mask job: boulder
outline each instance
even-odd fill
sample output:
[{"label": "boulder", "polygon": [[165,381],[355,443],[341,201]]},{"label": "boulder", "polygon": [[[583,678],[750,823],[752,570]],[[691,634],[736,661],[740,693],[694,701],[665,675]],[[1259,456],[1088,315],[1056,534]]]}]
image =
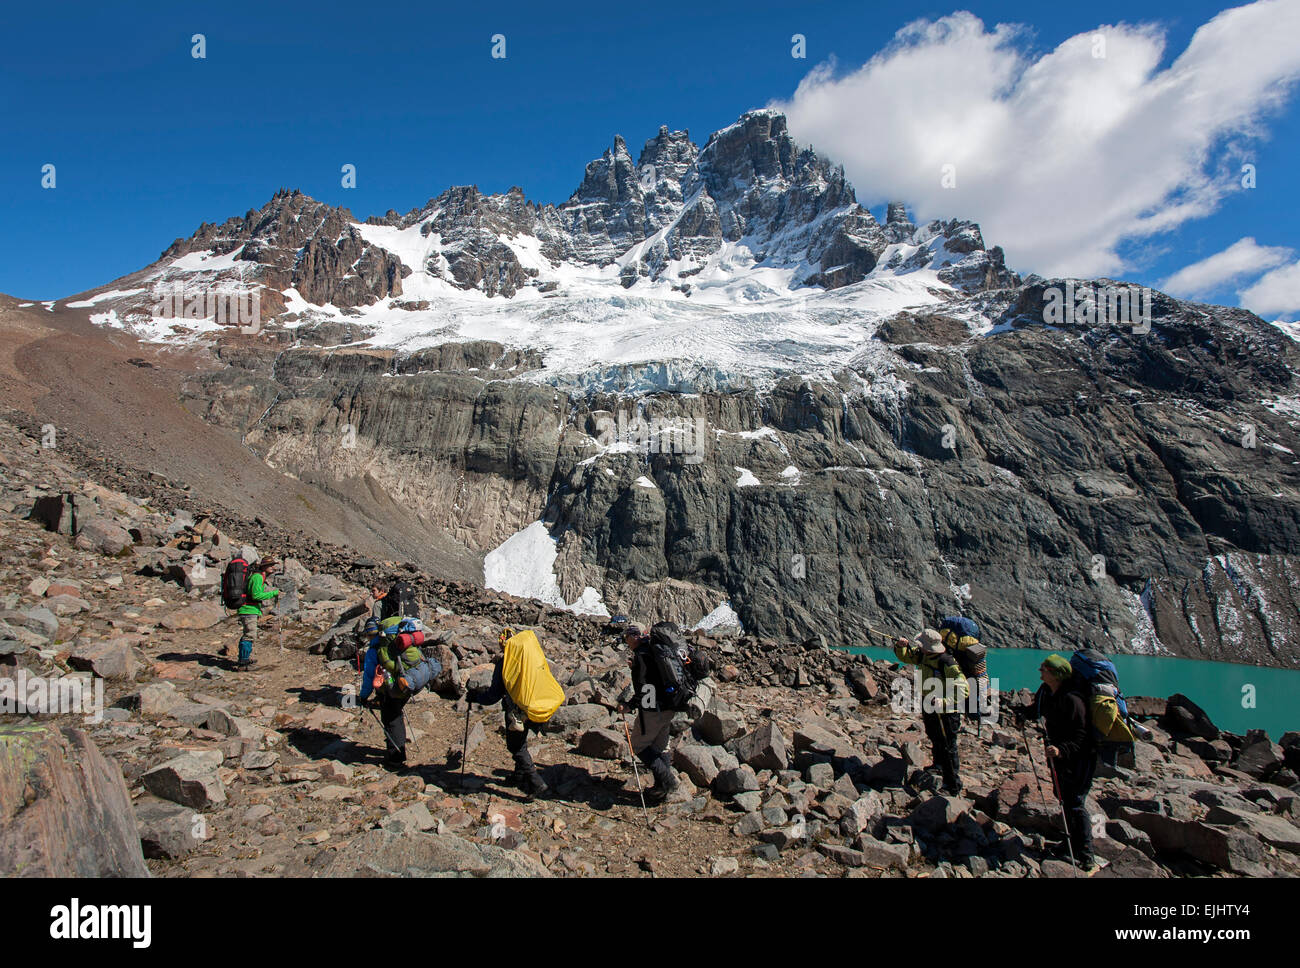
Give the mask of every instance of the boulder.
[{"label": "boulder", "polygon": [[89,502],[71,493],[37,497],[30,514],[30,519],[37,521],[48,531],[70,536],[77,534],[77,516],[80,504],[88,506]]},{"label": "boulder", "polygon": [[80,730],[40,724],[0,723],[0,870],[8,876],[55,877],[148,877],[129,795],[119,766],[102,755],[88,735]]},{"label": "boulder", "polygon": [[855,847],[863,857],[863,866],[881,869],[905,869],[908,865],[911,854],[911,847],[906,844],[884,842],[864,834],[855,840]]},{"label": "boulder", "polygon": [[225,620],[227,616],[226,610],[218,601],[199,601],[169,613],[159,621],[163,628],[170,630],[200,630],[210,628]]},{"label": "boulder", "polygon": [[341,600],[350,598],[353,592],[340,580],[330,574],[318,574],[312,576],[300,590],[302,600],[309,603],[315,602]]},{"label": "boulder", "polygon": [[40,606],[36,606],[24,610],[17,614],[17,621],[23,627],[43,637],[47,640],[53,640],[57,635],[59,623],[57,618],[50,609]]},{"label": "boulder", "polygon": [[1212,722],[1204,710],[1185,696],[1178,693],[1168,698],[1164,712],[1159,721],[1160,725],[1170,733],[1197,736],[1210,741],[1218,739],[1221,732]]},{"label": "boulder", "polygon": [[672,756],[673,766],[688,776],[697,787],[710,788],[720,771],[713,754],[708,748],[696,745],[681,745],[674,750]]},{"label": "boulder", "polygon": [[715,793],[721,796],[729,796],[748,791],[756,791],[760,789],[756,774],[750,766],[743,764],[738,767],[720,771],[712,783],[712,788]]},{"label": "boulder", "polygon": [[211,836],[205,819],[190,808],[152,798],[142,798],[135,803],[135,815],[142,849],[145,857],[154,858],[178,859],[190,853]]},{"label": "boulder", "polygon": [[1244,830],[1231,826],[1216,826],[1197,820],[1179,820],[1156,813],[1122,808],[1120,818],[1148,834],[1158,851],[1181,852],[1217,868],[1249,876],[1267,876],[1268,870],[1264,865],[1265,855],[1259,841]]},{"label": "boulder", "polygon": [[68,659],[69,666],[75,670],[90,671],[101,678],[134,680],[142,664],[129,639],[123,637],[97,641],[78,641]]},{"label": "boulder", "polygon": [[870,702],[876,700],[880,693],[879,687],[875,679],[864,665],[855,665],[850,670],[848,676],[849,685],[854,695],[862,702]]},{"label": "boulder", "polygon": [[859,834],[885,813],[885,806],[878,792],[872,791],[857,799],[842,813],[839,821],[841,832],[848,836],[855,836]]},{"label": "boulder", "polygon": [[88,551],[92,551],[109,556],[118,556],[126,553],[131,549],[133,542],[128,531],[112,519],[101,516],[92,516],[80,524],[80,528],[75,541],[77,547]]},{"label": "boulder", "polygon": [[1300,854],[1300,829],[1290,822],[1275,816],[1217,805],[1210,808],[1205,818],[1206,823],[1246,828],[1255,837],[1264,843],[1283,851],[1293,854]]},{"label": "boulder", "polygon": [[332,877],[380,876],[385,877],[550,877],[550,873],[539,861],[525,853],[488,844],[478,844],[453,835],[418,831],[402,824],[388,828],[375,828],[353,838],[348,844],[334,852],[333,857],[319,871],[319,876]]},{"label": "boulder", "polygon": [[201,810],[223,803],[226,799],[225,790],[217,772],[223,759],[220,752],[208,750],[186,752],[145,772],[141,777],[141,782],[151,793],[163,799]]},{"label": "boulder", "polygon": [[740,761],[749,765],[756,770],[766,769],[776,771],[785,769],[789,763],[785,743],[779,726],[767,718],[754,731],[738,739],[734,747],[735,754]]},{"label": "boulder", "polygon": [[600,728],[586,730],[579,739],[577,746],[577,751],[580,755],[603,759],[619,759],[625,743],[625,737],[611,729]]},{"label": "boulder", "polygon": [[713,745],[722,745],[743,733],[745,729],[744,717],[732,710],[721,698],[714,697],[709,706],[696,722],[695,727],[700,736],[707,742]]},{"label": "boulder", "polygon": [[973,802],[960,797],[941,795],[935,795],[920,804],[908,816],[907,821],[914,829],[925,834],[932,835],[945,828],[956,824],[959,818],[973,808]]},{"label": "boulder", "polygon": [[1284,752],[1281,746],[1270,742],[1262,732],[1252,731],[1252,735],[1248,736],[1240,751],[1232,761],[1233,768],[1263,780],[1282,767],[1284,760]]},{"label": "boulder", "polygon": [[588,728],[609,726],[611,719],[609,710],[599,704],[591,703],[579,703],[560,707],[549,720],[548,724],[559,728],[574,727]]}]

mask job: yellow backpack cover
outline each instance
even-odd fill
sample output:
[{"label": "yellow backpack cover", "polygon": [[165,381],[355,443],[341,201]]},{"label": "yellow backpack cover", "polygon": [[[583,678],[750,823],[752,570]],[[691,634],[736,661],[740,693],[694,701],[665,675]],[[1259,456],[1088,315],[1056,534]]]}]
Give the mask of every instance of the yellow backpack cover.
[{"label": "yellow backpack cover", "polygon": [[512,635],[505,643],[502,667],[502,676],[505,687],[512,700],[532,722],[546,723],[564,703],[565,697],[563,689],[552,674],[536,634],[529,629]]}]

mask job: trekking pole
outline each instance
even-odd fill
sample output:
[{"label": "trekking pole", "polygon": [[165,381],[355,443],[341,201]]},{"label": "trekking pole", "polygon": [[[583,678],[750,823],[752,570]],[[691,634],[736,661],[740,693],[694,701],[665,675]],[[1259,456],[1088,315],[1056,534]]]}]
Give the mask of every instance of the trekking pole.
[{"label": "trekking pole", "polygon": [[1032,771],[1036,781],[1041,799],[1046,803],[1046,798],[1041,785],[1041,780],[1037,773],[1036,764],[1032,755],[1032,751],[1027,737],[1027,733],[1024,723],[1020,722],[1020,728],[1025,745],[1027,754],[1030,760]]},{"label": "trekking pole", "polygon": [[372,714],[372,715],[384,734],[395,750],[401,749],[388,731],[384,726],[378,715],[372,707],[366,707]]},{"label": "trekking pole", "polygon": [[639,770],[637,767],[637,758],[632,746],[630,735],[630,730],[627,723],[626,713],[625,712],[623,723],[628,744],[629,752],[636,778],[638,791],[647,828],[651,826],[639,777]]},{"label": "trekking pole", "polygon": [[472,708],[472,704],[467,701],[467,705],[464,735],[462,753],[462,761],[460,771],[460,788],[464,790],[464,781],[467,756],[467,746],[470,718]]},{"label": "trekking pole", "polygon": [[1055,790],[1057,791],[1062,813],[1063,826],[1065,830],[1067,847],[1072,866],[1077,867],[1078,865],[1073,852],[1072,843],[1068,819],[1066,813],[1063,796],[1064,792],[1062,788],[1051,757],[1049,755],[1048,763],[1051,773]]},{"label": "trekking pole", "polygon": [[868,625],[867,629],[870,634],[876,635],[892,644],[900,637],[898,636],[894,636],[878,630]]}]

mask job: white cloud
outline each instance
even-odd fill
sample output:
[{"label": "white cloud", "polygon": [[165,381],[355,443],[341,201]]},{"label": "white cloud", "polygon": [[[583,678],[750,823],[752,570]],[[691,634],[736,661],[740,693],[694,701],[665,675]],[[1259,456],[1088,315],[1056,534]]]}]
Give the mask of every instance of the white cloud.
[{"label": "white cloud", "polygon": [[[1003,244],[1012,266],[1045,274],[1116,275],[1126,266],[1117,249],[1124,242],[1165,232],[1214,210],[1225,195],[1239,188],[1238,161],[1228,163],[1222,146],[1234,138],[1261,136],[1261,118],[1284,104],[1300,71],[1300,4],[1292,0],[1262,0],[1223,12],[1198,29],[1185,50],[1163,71],[1164,33],[1155,25],[1112,25],[1074,36],[1040,57],[1026,54],[1026,30],[1003,24],[988,31],[976,16],[961,11],[934,22],[918,21],[900,30],[891,45],[854,72],[836,78],[833,62],[812,70],[789,101],[773,105],[786,111],[793,135],[843,163],[865,204],[897,198],[907,201],[920,220],[958,215],[978,219],[990,244]],[[956,188],[941,187],[943,165],[956,166]],[[1094,57],[1097,36],[1105,38],[1104,58]]]},{"label": "white cloud", "polygon": [[1162,283],[1160,288],[1173,295],[1188,298],[1202,297],[1210,294],[1224,285],[1248,277],[1253,277],[1283,264],[1294,254],[1290,248],[1260,246],[1253,237],[1244,237],[1232,245],[1218,253],[1182,268]]},{"label": "white cloud", "polygon": [[1300,261],[1268,272],[1248,288],[1239,293],[1240,305],[1262,316],[1300,312]]}]

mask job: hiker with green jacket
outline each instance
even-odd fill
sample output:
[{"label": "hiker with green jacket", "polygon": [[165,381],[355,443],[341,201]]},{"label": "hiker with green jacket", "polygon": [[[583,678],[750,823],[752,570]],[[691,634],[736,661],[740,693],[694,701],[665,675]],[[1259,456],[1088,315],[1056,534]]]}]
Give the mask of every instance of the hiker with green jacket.
[{"label": "hiker with green jacket", "polygon": [[262,558],[256,565],[251,567],[247,583],[247,603],[241,606],[238,610],[242,631],[238,646],[238,670],[249,670],[256,662],[251,658],[252,650],[258,639],[258,619],[263,613],[262,604],[276,598],[281,592],[277,589],[267,587],[266,577],[278,568],[278,562],[272,557]]},{"label": "hiker with green jacket", "polygon": [[940,632],[926,627],[914,642],[900,637],[896,642],[894,651],[899,661],[919,667],[921,713],[925,731],[932,744],[934,766],[940,767],[946,792],[958,795],[961,791],[958,736],[961,728],[962,715],[969,693],[969,687],[957,661],[944,647]]}]

